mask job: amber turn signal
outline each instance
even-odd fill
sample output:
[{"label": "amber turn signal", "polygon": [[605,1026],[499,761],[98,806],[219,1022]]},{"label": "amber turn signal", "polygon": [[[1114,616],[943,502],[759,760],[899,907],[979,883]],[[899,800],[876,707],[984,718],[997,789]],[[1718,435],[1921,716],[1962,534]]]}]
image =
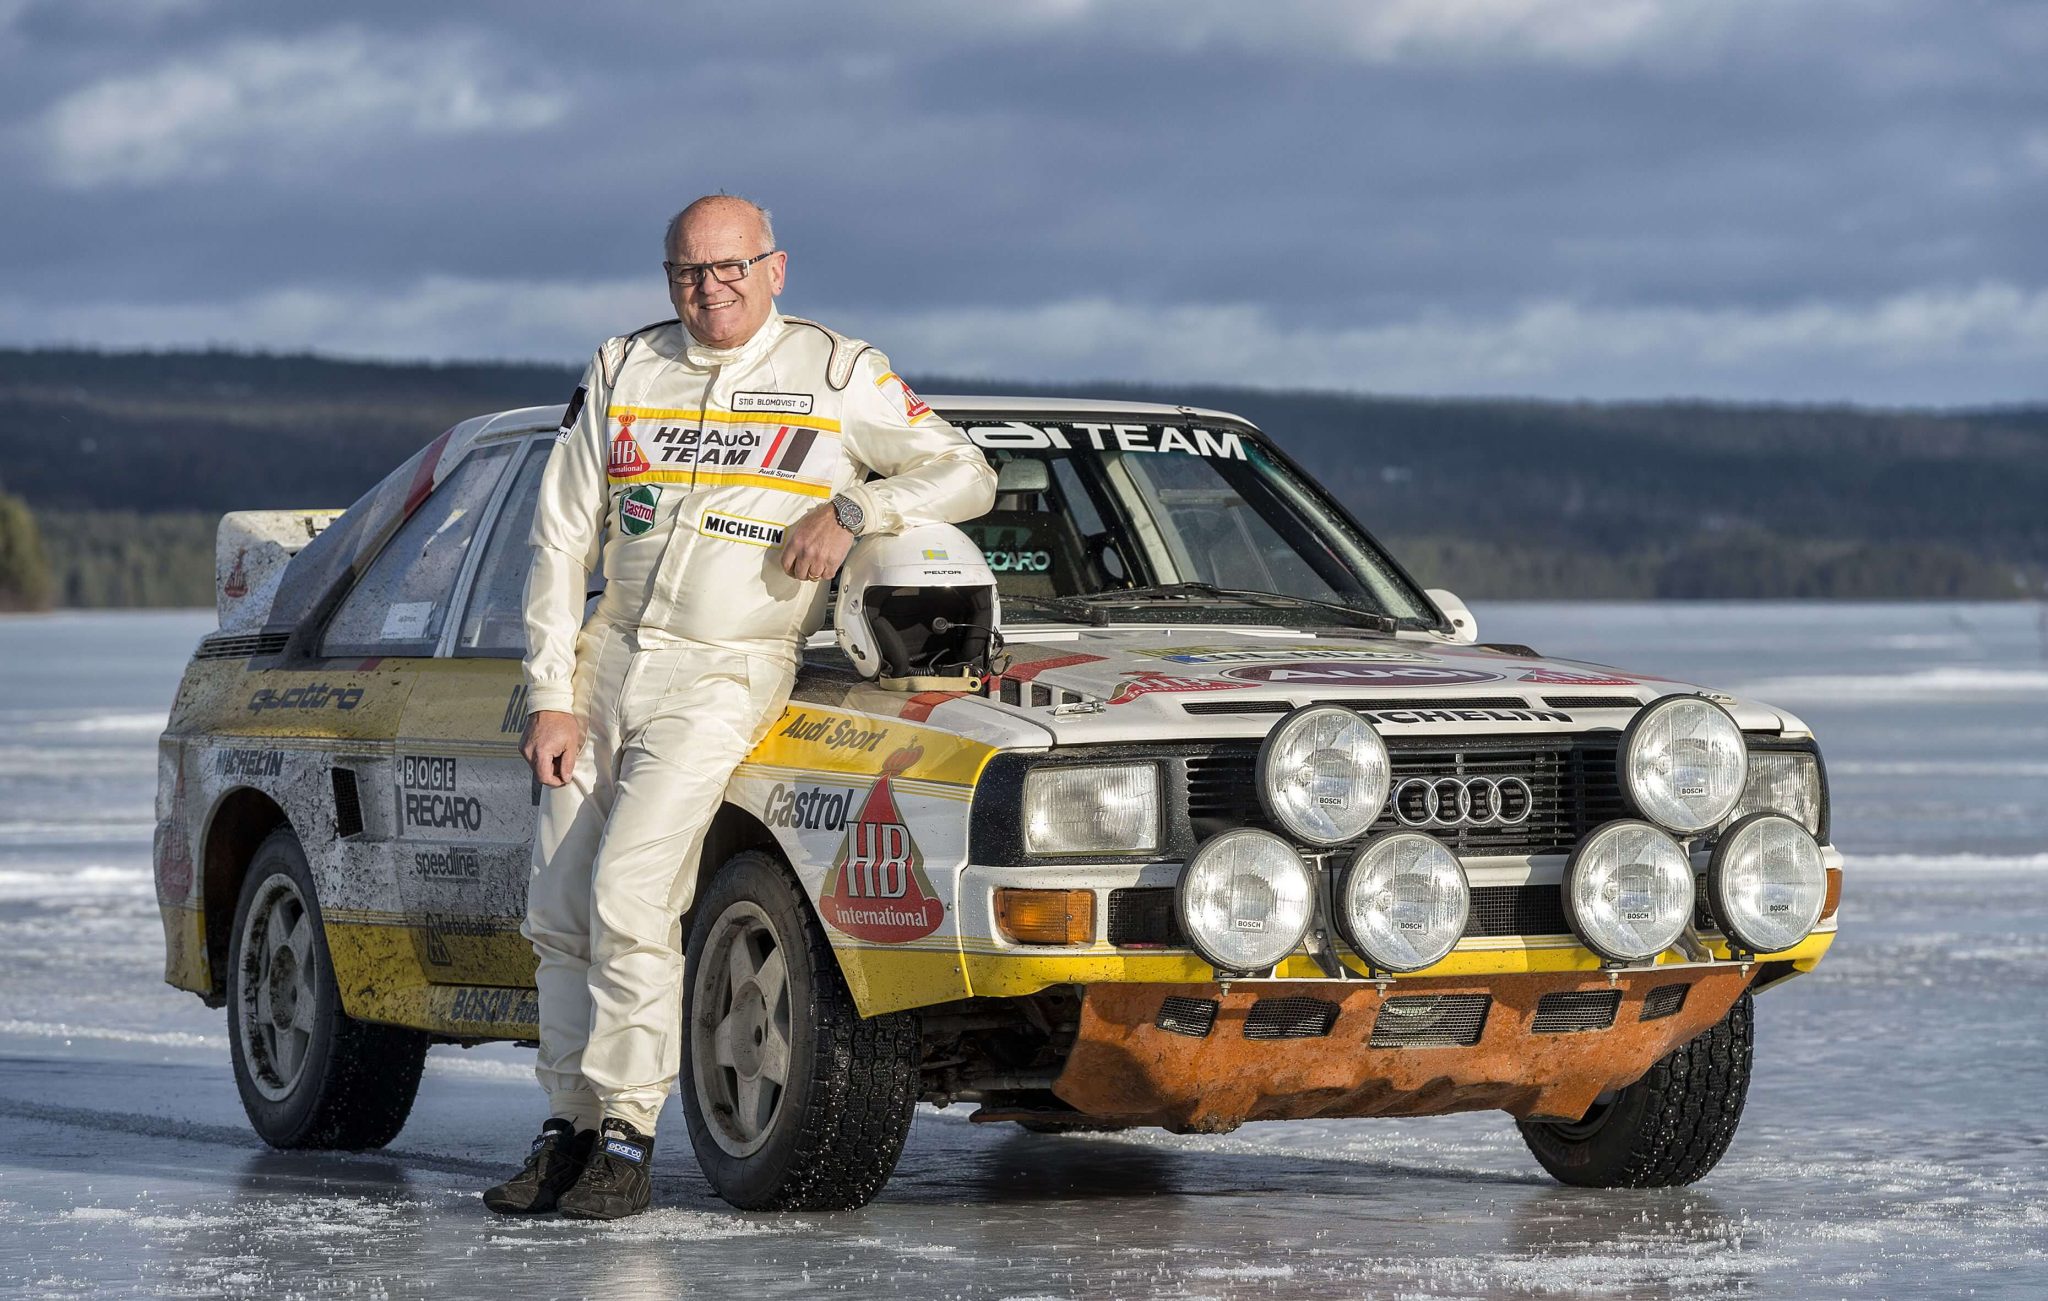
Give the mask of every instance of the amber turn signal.
[{"label": "amber turn signal", "polygon": [[1093,943],[1095,932],[1095,896],[1091,889],[1060,890],[997,888],[995,912],[997,927],[1005,937],[1016,943],[1048,945],[1087,945]]},{"label": "amber turn signal", "polygon": [[1826,875],[1826,892],[1820,917],[1822,921],[1834,916],[1839,908],[1843,884],[1843,873],[1841,869],[1828,869]]}]

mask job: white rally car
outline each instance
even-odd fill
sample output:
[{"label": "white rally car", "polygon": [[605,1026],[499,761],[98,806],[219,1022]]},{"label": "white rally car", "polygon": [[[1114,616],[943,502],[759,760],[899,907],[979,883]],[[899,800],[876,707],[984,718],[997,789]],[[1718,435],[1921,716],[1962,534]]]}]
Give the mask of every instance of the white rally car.
[{"label": "white rally car", "polygon": [[[737,773],[706,844],[687,934],[685,1105],[694,1151],[716,1190],[739,1206],[858,1206],[887,1181],[920,1099],[1040,1130],[1147,1126],[1222,1132],[1250,1120],[1505,1110],[1557,1178],[1590,1186],[1689,1183],[1713,1167],[1734,1133],[1750,1073],[1752,994],[1814,967],[1833,941],[1841,877],[1818,748],[1800,720],[1763,703],[1478,639],[1472,615],[1449,592],[1423,592],[1342,508],[1248,423],[1219,411],[1063,399],[932,399],[999,467],[996,508],[966,527],[999,579],[1005,654],[972,689],[891,691],[815,636],[785,715]],[[227,1009],[237,1082],[256,1131],[277,1146],[375,1147],[403,1126],[429,1045],[534,1037],[533,952],[519,935],[538,789],[518,753],[527,523],[559,411],[531,408],[467,420],[431,443],[346,512],[239,512],[221,526],[218,630],[197,647],[162,739],[155,863],[170,982]]]}]

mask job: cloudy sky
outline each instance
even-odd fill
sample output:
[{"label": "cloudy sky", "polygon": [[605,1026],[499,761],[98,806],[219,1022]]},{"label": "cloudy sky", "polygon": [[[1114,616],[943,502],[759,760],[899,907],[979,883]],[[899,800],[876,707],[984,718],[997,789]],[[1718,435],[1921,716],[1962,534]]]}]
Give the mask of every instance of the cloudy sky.
[{"label": "cloudy sky", "polygon": [[1055,380],[1202,380],[1399,393],[1824,400],[1969,405],[2048,398],[2048,6],[2033,0],[1073,0],[691,3],[230,3],[207,0],[0,0],[0,343],[170,347],[221,343],[366,356],[582,360],[599,337],[665,316],[658,233],[671,210],[698,193],[723,188],[767,201],[793,261],[784,307],[877,340],[911,373]]}]

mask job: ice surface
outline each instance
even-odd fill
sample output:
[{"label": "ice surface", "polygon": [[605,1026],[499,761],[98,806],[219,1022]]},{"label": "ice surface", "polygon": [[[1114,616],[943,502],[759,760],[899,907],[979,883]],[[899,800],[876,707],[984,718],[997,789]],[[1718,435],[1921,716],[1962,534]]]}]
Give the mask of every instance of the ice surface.
[{"label": "ice surface", "polygon": [[[1485,636],[1714,685],[1772,682],[1819,733],[1830,764],[1835,827],[1849,864],[1842,939],[1821,969],[1759,999],[1757,1077],[1734,1149],[1710,1178],[1691,1189],[1586,1193],[1544,1177],[1502,1115],[1250,1126],[1227,1136],[1132,1134],[1046,1137],[966,1122],[967,1108],[921,1111],[897,1178],[868,1210],[841,1216],[742,1215],[713,1198],[696,1171],[674,1102],[656,1141],[657,1211],[614,1226],[497,1218],[483,1211],[476,1192],[517,1165],[540,1109],[527,1050],[435,1048],[411,1123],[387,1151],[358,1154],[270,1152],[254,1138],[240,1109],[221,1014],[162,984],[162,940],[147,859],[157,730],[183,660],[211,615],[147,614],[0,621],[0,662],[29,666],[0,687],[0,1268],[0,1297],[726,1297],[1489,1297],[1958,1296],[2036,1298],[2048,1293],[2048,1128],[2034,1099],[2048,1059],[2048,694],[1926,689],[1952,669],[2008,684],[2044,671],[2034,612],[2019,607],[1718,605],[1482,607]],[[1832,684],[1897,676],[1918,691],[1852,692]]]}]

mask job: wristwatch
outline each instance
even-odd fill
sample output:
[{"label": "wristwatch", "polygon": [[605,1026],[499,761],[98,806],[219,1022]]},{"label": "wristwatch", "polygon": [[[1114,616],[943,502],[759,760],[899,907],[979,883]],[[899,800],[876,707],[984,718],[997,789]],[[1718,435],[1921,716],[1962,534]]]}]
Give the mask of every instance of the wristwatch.
[{"label": "wristwatch", "polygon": [[854,500],[842,494],[835,494],[830,501],[837,523],[856,537],[860,535],[864,522],[864,511]]}]

